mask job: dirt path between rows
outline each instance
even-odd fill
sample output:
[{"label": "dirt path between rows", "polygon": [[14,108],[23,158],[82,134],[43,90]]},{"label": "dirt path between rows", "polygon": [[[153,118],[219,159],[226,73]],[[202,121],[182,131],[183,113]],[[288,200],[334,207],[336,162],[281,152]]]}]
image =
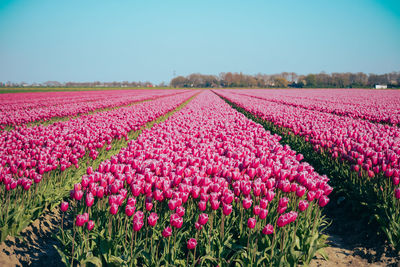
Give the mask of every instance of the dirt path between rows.
[{"label": "dirt path between rows", "polygon": [[53,234],[57,232],[57,230],[60,226],[61,216],[57,208],[54,212],[47,211],[40,218],[36,220],[22,232],[20,237],[16,238],[9,236],[4,242],[0,244],[0,266],[49,266],[53,267],[64,266],[58,253],[54,246],[57,245],[57,241],[53,238]]}]

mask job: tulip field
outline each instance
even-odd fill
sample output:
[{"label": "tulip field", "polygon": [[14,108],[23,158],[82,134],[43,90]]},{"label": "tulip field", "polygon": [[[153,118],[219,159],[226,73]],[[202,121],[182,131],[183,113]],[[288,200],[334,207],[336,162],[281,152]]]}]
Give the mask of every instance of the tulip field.
[{"label": "tulip field", "polygon": [[323,231],[330,226],[323,210],[330,208],[330,196],[335,195],[351,200],[354,210],[370,218],[380,226],[379,231],[396,251],[400,251],[400,93],[396,91],[348,90],[293,90],[219,89],[215,90],[141,90],[68,92],[8,94],[0,97],[0,204],[0,242],[11,236],[15,236],[47,210],[61,210],[60,228],[54,235],[58,243],[57,250],[65,265],[168,266],[292,266],[309,264],[316,254],[324,255],[327,237]]},{"label": "tulip field", "polygon": [[47,93],[28,93],[22,94],[17,98],[12,94],[4,95],[0,100],[0,129],[3,129],[7,126],[12,126],[19,125],[31,122],[42,121],[47,121],[53,118],[60,118],[79,114],[83,114],[100,109],[110,108],[118,106],[127,105],[134,102],[153,99],[165,95],[171,95],[177,92],[172,90],[168,91],[158,90],[136,90],[132,91],[123,90],[119,91],[95,91],[73,92],[54,92],[50,95]]}]

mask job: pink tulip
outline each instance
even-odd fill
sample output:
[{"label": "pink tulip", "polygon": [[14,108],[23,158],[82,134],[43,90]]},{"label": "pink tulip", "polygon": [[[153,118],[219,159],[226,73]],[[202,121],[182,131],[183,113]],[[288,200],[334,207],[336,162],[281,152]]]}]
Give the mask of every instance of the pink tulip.
[{"label": "pink tulip", "polygon": [[85,202],[87,207],[91,207],[94,203],[94,198],[92,193],[90,192],[86,194]]},{"label": "pink tulip", "polygon": [[182,206],[178,206],[180,207],[177,207],[175,211],[176,211],[177,214],[181,217],[183,217],[185,213],[185,208]]},{"label": "pink tulip", "polygon": [[208,222],[208,214],[204,213],[202,213],[201,215],[200,213],[198,220],[199,224],[204,225]]},{"label": "pink tulip", "polygon": [[133,223],[133,230],[136,232],[140,231],[144,224],[143,221],[138,219],[139,220],[134,220]]},{"label": "pink tulip", "polygon": [[61,210],[62,212],[66,212],[68,210],[69,204],[69,203],[64,201],[64,202],[61,203]]},{"label": "pink tulip", "polygon": [[136,207],[134,206],[132,206],[128,204],[125,208],[125,214],[130,217],[134,214]]},{"label": "pink tulip", "polygon": [[227,205],[223,205],[223,214],[226,216],[230,215],[232,211],[232,205],[226,204]]},{"label": "pink tulip", "polygon": [[319,200],[318,203],[320,207],[323,207],[327,205],[329,201],[329,198],[327,196],[323,195],[322,195]]},{"label": "pink tulip", "polygon": [[307,209],[309,205],[309,204],[306,200],[302,200],[300,201],[299,202],[298,207],[300,211],[303,211]]},{"label": "pink tulip", "polygon": [[154,212],[153,213],[152,212],[148,218],[148,224],[152,227],[154,227],[156,224],[158,219],[158,215]]},{"label": "pink tulip", "polygon": [[119,207],[116,203],[112,203],[110,207],[110,213],[113,215],[117,214],[118,210],[118,206]]},{"label": "pink tulip", "polygon": [[76,226],[80,227],[84,225],[86,221],[85,218],[85,216],[83,215],[77,215],[75,223]]},{"label": "pink tulip", "polygon": [[190,238],[187,243],[187,248],[190,250],[196,249],[195,248],[197,245],[197,240],[193,238]]},{"label": "pink tulip", "polygon": [[268,235],[273,233],[274,232],[273,225],[269,224],[268,224],[263,228],[262,232],[264,235]]},{"label": "pink tulip", "polygon": [[395,195],[396,199],[400,199],[400,188],[396,188],[395,191]]},{"label": "pink tulip", "polygon": [[264,209],[261,209],[259,214],[259,218],[263,220],[267,217],[268,214],[268,210]]},{"label": "pink tulip", "polygon": [[164,238],[170,237],[172,234],[172,229],[170,227],[166,227],[163,231],[162,234]]},{"label": "pink tulip", "polygon": [[247,224],[248,228],[253,229],[255,227],[256,223],[256,219],[254,218],[249,218]]},{"label": "pink tulip", "polygon": [[242,202],[243,206],[245,209],[249,209],[250,208],[252,204],[252,200],[248,198],[244,198]]},{"label": "pink tulip", "polygon": [[90,231],[93,229],[95,224],[93,220],[89,220],[87,224],[87,229]]}]

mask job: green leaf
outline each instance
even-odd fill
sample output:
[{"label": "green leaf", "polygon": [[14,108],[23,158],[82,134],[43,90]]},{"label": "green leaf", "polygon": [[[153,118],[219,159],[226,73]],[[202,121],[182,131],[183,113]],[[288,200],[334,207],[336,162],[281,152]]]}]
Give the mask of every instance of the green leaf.
[{"label": "green leaf", "polygon": [[101,259],[100,259],[97,257],[91,256],[93,257],[86,258],[85,261],[84,259],[82,263],[87,264],[87,263],[91,263],[95,265],[96,266],[102,266],[102,262]]}]

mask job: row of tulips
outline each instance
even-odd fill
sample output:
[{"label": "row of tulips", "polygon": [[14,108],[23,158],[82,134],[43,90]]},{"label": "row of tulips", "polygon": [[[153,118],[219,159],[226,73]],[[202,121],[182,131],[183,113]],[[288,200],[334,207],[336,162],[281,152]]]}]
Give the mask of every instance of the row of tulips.
[{"label": "row of tulips", "polygon": [[8,234],[14,235],[18,233],[50,205],[52,205],[66,194],[65,189],[78,179],[73,175],[81,171],[80,165],[85,168],[97,160],[104,160],[103,155],[109,152],[116,154],[131,136],[144,127],[148,123],[175,109],[197,92],[186,92],[111,111],[97,113],[89,116],[82,116],[72,120],[56,123],[46,127],[38,126],[27,128],[21,128],[0,133],[0,185],[1,205],[0,218],[1,240],[5,239]]},{"label": "row of tulips", "polygon": [[6,125],[14,126],[39,121],[47,121],[51,119],[78,115],[101,109],[111,108],[131,104],[131,103],[156,98],[162,96],[173,95],[183,90],[120,90],[116,91],[96,91],[64,92],[28,93],[19,93],[17,99],[14,94],[6,94],[1,96],[0,103],[0,127],[4,129]]},{"label": "row of tulips", "polygon": [[80,183],[75,184],[69,199],[61,204],[61,210],[73,219],[73,228],[65,229],[62,224],[58,237],[63,247],[59,251],[65,263],[72,266],[77,263],[160,266],[217,265],[223,266],[239,264],[246,266],[308,263],[317,251],[324,246],[324,236],[319,233],[324,223],[320,207],[327,205],[332,188],[328,184],[329,179],[316,173],[311,165],[302,161],[302,155],[279,143],[280,136],[270,134],[263,128],[232,108],[210,91],[204,91],[179,112],[168,118],[165,122],[145,131],[118,154],[101,163],[97,169],[88,168]]},{"label": "row of tulips", "polygon": [[359,118],[375,122],[400,125],[400,115],[399,111],[400,101],[400,92],[396,90],[387,90],[383,91],[360,89],[330,89],[327,93],[327,89],[301,90],[289,89],[291,90],[229,90],[229,92],[236,93],[263,99],[273,102],[311,110],[317,111],[355,118]]},{"label": "row of tulips", "polygon": [[269,123],[269,128],[280,134],[287,134],[293,142],[301,142],[300,147],[295,149],[304,153],[309,147],[324,157],[329,157],[332,163],[323,163],[334,167],[343,179],[334,180],[336,188],[343,192],[346,198],[353,200],[353,205],[368,209],[367,213],[379,223],[382,231],[395,249],[400,250],[400,226],[398,222],[400,218],[400,190],[399,186],[400,178],[400,129],[395,126],[376,124],[363,120],[297,108],[251,97],[224,92],[219,92],[220,95],[233,103],[238,107],[256,116],[255,120],[260,119]]}]

